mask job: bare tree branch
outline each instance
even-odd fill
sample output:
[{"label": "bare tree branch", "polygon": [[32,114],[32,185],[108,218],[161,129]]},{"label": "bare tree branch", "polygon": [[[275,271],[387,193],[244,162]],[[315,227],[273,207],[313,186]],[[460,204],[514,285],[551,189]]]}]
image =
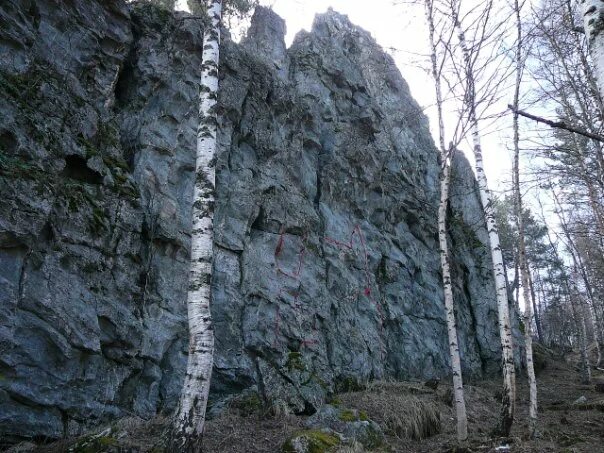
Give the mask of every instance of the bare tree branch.
[{"label": "bare tree branch", "polygon": [[535,121],[539,123],[545,124],[553,128],[561,129],[581,135],[603,143],[604,143],[604,137],[575,127],[563,121],[557,121],[549,120],[545,118],[537,116],[521,110],[515,109],[512,105],[508,105],[508,108],[519,115],[524,117]]}]

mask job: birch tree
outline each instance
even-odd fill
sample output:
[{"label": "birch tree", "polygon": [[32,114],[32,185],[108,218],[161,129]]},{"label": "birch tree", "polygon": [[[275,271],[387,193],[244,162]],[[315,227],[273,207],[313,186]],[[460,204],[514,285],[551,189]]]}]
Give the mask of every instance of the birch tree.
[{"label": "birch tree", "polygon": [[[460,19],[458,2],[453,0],[450,4],[450,13],[457,36],[462,56],[463,66],[461,73],[465,81],[464,101],[467,106],[469,126],[471,133],[476,175],[488,233],[496,288],[499,326],[502,349],[503,373],[503,389],[502,410],[499,431],[505,436],[509,435],[514,420],[515,404],[515,367],[514,363],[512,334],[508,302],[505,271],[492,199],[484,169],[479,122],[477,107],[478,100],[476,88],[477,80],[475,76],[474,65],[477,60],[476,55],[472,55]],[[485,8],[489,9],[485,14],[485,22],[488,18],[493,2],[487,2]]]},{"label": "birch tree", "polygon": [[[548,259],[549,247],[543,240],[548,228],[534,217],[532,211],[522,203],[522,219],[526,261],[529,269],[528,273],[534,322],[537,329],[538,337],[541,342],[545,338],[539,308],[544,302],[537,297],[541,294],[534,289],[542,282],[540,272],[545,271]],[[515,192],[514,196],[495,199],[495,210],[499,229],[500,243],[506,269],[519,268],[518,237],[518,222],[516,218]],[[511,282],[511,288],[517,287],[517,282]],[[512,299],[511,290],[509,298]],[[520,280],[520,276],[515,278]]]},{"label": "birch tree", "polygon": [[[572,2],[568,0],[544,0],[533,12],[535,28],[533,32],[537,42],[533,50],[535,55],[533,69],[539,92],[537,99],[553,110],[561,121],[547,122],[533,115],[532,119],[554,127],[548,140],[554,144],[545,143],[543,155],[546,159],[546,170],[554,185],[558,187],[559,200],[555,200],[562,230],[562,241],[573,262],[574,283],[572,296],[565,298],[579,305],[577,316],[569,317],[577,321],[577,339],[583,329],[580,317],[586,317],[592,326],[596,345],[597,362],[601,362],[603,337],[601,307],[602,293],[593,289],[600,279],[594,268],[587,268],[582,257],[583,253],[576,244],[587,238],[591,256],[601,256],[604,249],[604,206],[602,202],[604,191],[603,123],[604,109],[599,89],[598,66],[589,61],[594,49],[593,37],[589,32],[584,35],[579,33],[597,25],[594,21],[602,20],[596,10],[601,7],[590,2]],[[585,13],[585,26],[582,30],[575,22],[575,17]],[[569,219],[564,219],[563,202],[572,207],[572,214]],[[588,259],[589,265],[598,267],[595,261]]]},{"label": "birch tree", "polygon": [[577,335],[579,340],[580,356],[580,369],[581,383],[588,385],[591,383],[591,369],[588,356],[587,332],[585,318],[582,312],[577,306],[576,299],[580,299],[580,294],[575,285],[567,282],[569,286],[568,295],[569,293],[569,303],[571,307],[573,316],[576,326]]},{"label": "birch tree", "polygon": [[216,109],[218,90],[218,73],[222,0],[207,0],[206,11],[210,19],[204,28],[199,101],[199,122],[197,132],[197,144],[192,215],[191,248],[191,259],[187,300],[189,335],[189,349],[188,362],[182,391],[174,421],[171,443],[173,448],[183,452],[200,452],[213,362],[214,338],[210,307],[211,297],[211,282],[213,258],[213,220],[215,196],[215,160],[217,137],[217,116]]},{"label": "birch tree", "polygon": [[584,30],[588,40],[589,48],[593,63],[600,96],[604,99],[604,3],[600,0],[579,0],[582,6],[582,10],[584,23]]},{"label": "birch tree", "polygon": [[526,255],[526,251],[523,216],[522,199],[520,188],[520,158],[519,117],[518,113],[520,89],[524,62],[522,23],[520,14],[521,8],[519,1],[514,0],[514,9],[517,33],[516,40],[516,74],[514,90],[513,133],[514,154],[513,173],[513,180],[515,200],[515,210],[518,234],[518,249],[519,267],[522,283],[524,303],[524,331],[526,364],[529,387],[529,437],[534,438],[537,420],[537,387],[533,361],[532,340],[532,301],[530,289],[530,279],[528,261]]},{"label": "birch tree", "polygon": [[467,416],[463,387],[463,383],[453,295],[447,234],[447,212],[451,174],[451,161],[454,147],[450,146],[448,150],[445,146],[445,130],[443,114],[443,100],[441,79],[439,66],[437,60],[437,51],[435,39],[434,11],[432,0],[425,0],[425,11],[428,28],[432,74],[434,81],[438,122],[438,132],[441,170],[440,175],[440,197],[438,213],[438,231],[445,307],[450,356],[453,379],[453,385],[457,424],[457,435],[460,442],[468,438]]},{"label": "birch tree", "polygon": [[[581,382],[588,385],[591,381],[591,370],[588,357],[587,344],[587,332],[585,318],[580,307],[578,307],[576,301],[581,299],[581,295],[576,282],[576,274],[569,276],[566,271],[562,273],[562,284],[566,290],[566,302],[570,307],[575,326],[575,332],[578,340],[580,355],[580,366]],[[559,198],[554,189],[551,190],[555,207],[554,212],[558,217],[561,224],[565,225],[564,215]],[[548,234],[548,238],[556,254],[558,253],[553,241]]]},{"label": "birch tree", "polygon": [[[570,223],[566,217],[559,198],[554,190],[552,192],[555,204],[557,207],[557,214],[563,234],[565,238],[565,246],[572,260],[572,266],[577,298],[581,301],[583,306],[587,308],[593,331],[593,338],[597,355],[595,363],[596,367],[600,366],[602,359],[602,355],[600,346],[601,342],[601,326],[594,307],[595,301],[588,276],[583,264],[578,247],[571,231]],[[581,293],[578,287],[578,281],[582,281],[585,288],[585,298]],[[584,325],[581,329],[585,331],[584,335],[587,339],[587,333]],[[581,313],[584,319],[584,309]]]}]

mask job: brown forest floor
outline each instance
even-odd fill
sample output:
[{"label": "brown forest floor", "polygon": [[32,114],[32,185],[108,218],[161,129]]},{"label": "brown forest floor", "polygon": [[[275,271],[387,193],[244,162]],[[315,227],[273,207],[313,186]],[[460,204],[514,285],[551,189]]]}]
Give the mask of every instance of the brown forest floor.
[{"label": "brown forest floor", "polygon": [[[518,408],[517,419],[510,439],[493,438],[490,434],[498,417],[500,385],[498,380],[483,381],[466,386],[466,398],[468,411],[470,438],[464,446],[456,445],[454,411],[447,403],[450,398],[450,386],[442,382],[435,391],[419,383],[374,383],[363,391],[338,395],[334,402],[342,407],[363,410],[387,432],[385,445],[371,451],[382,452],[538,452],[593,453],[604,452],[604,393],[597,393],[595,385],[580,385],[578,372],[568,358],[549,356],[545,367],[538,375],[539,408],[538,439],[526,440],[528,391],[525,375],[518,376]],[[306,417],[290,415],[269,415],[261,412],[243,413],[241,409],[233,408],[207,423],[204,453],[221,453],[280,452],[284,441],[297,431],[303,429]],[[129,419],[116,423],[111,431],[98,430],[96,434],[46,445],[19,444],[8,451],[15,452],[158,452],[165,435],[166,419],[157,419],[150,421]],[[440,414],[440,433],[420,440],[412,440],[404,437],[422,430],[422,417],[425,411]],[[339,453],[356,453],[366,451],[357,445],[333,450]],[[596,370],[593,374],[594,382],[604,382],[604,372]],[[581,405],[571,404],[583,395],[588,403]],[[508,444],[510,449],[496,449]]]}]

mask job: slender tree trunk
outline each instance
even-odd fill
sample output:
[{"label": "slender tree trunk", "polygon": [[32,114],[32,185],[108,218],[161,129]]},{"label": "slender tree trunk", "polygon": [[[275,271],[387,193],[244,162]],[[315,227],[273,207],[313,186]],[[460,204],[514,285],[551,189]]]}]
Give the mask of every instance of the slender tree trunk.
[{"label": "slender tree trunk", "polygon": [[197,146],[192,218],[191,249],[191,259],[187,305],[188,309],[189,337],[189,351],[187,368],[183,388],[175,417],[171,440],[172,447],[175,451],[191,453],[200,452],[213,362],[214,338],[210,308],[213,253],[213,220],[215,197],[215,162],[217,131],[217,118],[216,109],[218,90],[218,72],[222,0],[208,0],[207,8],[210,24],[204,29],[199,106],[199,115],[200,121],[197,132]]},{"label": "slender tree trunk", "polygon": [[[580,173],[580,177],[583,181],[587,189],[589,204],[596,219],[596,225],[598,233],[600,246],[604,245],[604,214],[598,194],[598,190],[594,183],[593,176],[587,166],[587,153],[583,144],[578,139],[577,134],[571,134],[575,150],[577,155],[575,156],[577,161]],[[573,107],[567,96],[561,94],[564,102],[563,108],[569,120],[577,116]],[[600,143],[594,143],[594,147],[599,149]]]},{"label": "slender tree trunk", "polygon": [[443,161],[442,165],[440,186],[441,192],[438,215],[438,224],[441,265],[442,271],[447,326],[453,381],[453,385],[457,422],[457,430],[458,440],[462,441],[466,440],[468,436],[466,407],[465,403],[461,365],[454,306],[447,237],[447,225],[446,221],[450,182],[451,166],[451,162]]},{"label": "slender tree trunk", "polygon": [[580,354],[580,368],[581,382],[586,385],[591,383],[591,370],[588,357],[586,323],[582,312],[578,308],[574,300],[573,293],[569,290],[569,297],[572,311],[578,335]]},{"label": "slender tree trunk", "polygon": [[[537,283],[538,286],[537,291],[537,296],[539,303],[540,313],[546,313],[546,307],[545,303],[546,299],[545,289],[543,281],[538,271],[536,271]],[[551,326],[546,322],[544,322],[544,318],[540,318],[540,323],[542,330],[543,335],[541,340],[550,346],[552,342],[546,341],[546,337],[551,339],[552,331]]]},{"label": "slender tree trunk", "polygon": [[[526,261],[526,256],[523,229],[523,223],[519,215],[518,227],[519,231],[521,273],[522,277],[523,295],[525,303],[524,318],[524,331],[525,345],[526,363],[529,387],[529,437],[533,439],[536,431],[537,415],[537,386],[533,360],[532,341],[532,306],[530,290],[530,285]],[[516,197],[520,198],[518,193]]]},{"label": "slender tree trunk", "polygon": [[534,438],[536,430],[537,418],[537,387],[533,361],[532,340],[532,301],[530,291],[530,279],[528,263],[526,256],[522,200],[520,188],[520,158],[518,113],[519,105],[519,94],[523,67],[522,48],[522,24],[520,16],[520,3],[515,0],[514,5],[517,32],[516,63],[516,77],[514,95],[513,130],[514,154],[513,179],[514,187],[516,219],[518,232],[518,264],[521,276],[525,309],[524,310],[524,328],[526,363],[529,388],[529,438]]},{"label": "slender tree trunk", "polygon": [[514,420],[515,404],[515,370],[512,334],[503,261],[499,238],[498,229],[493,207],[492,199],[484,169],[478,121],[476,113],[476,101],[475,82],[472,67],[472,59],[458,15],[455,5],[452,5],[451,12],[464,60],[466,84],[467,84],[466,100],[469,110],[469,116],[475,161],[476,176],[482,202],[489,239],[496,288],[499,324],[502,347],[503,375],[503,395],[501,419],[499,430],[503,436],[508,436]]},{"label": "slender tree trunk", "polygon": [[513,342],[509,310],[502,258],[497,225],[492,206],[492,200],[483,166],[482,155],[477,122],[473,121],[472,127],[473,147],[475,158],[477,179],[485,215],[491,251],[494,276],[496,288],[500,334],[502,344],[504,387],[504,397],[502,410],[501,431],[502,435],[508,436],[514,419],[515,403],[515,367],[513,353]]},{"label": "slender tree trunk", "polygon": [[431,49],[432,74],[434,78],[438,119],[441,162],[440,187],[440,198],[438,214],[438,230],[445,306],[450,355],[453,379],[453,385],[457,422],[457,435],[460,442],[464,441],[468,438],[467,415],[464,394],[462,373],[455,315],[447,236],[447,211],[451,174],[451,161],[454,148],[450,146],[449,153],[445,147],[445,137],[444,122],[442,110],[443,99],[442,95],[440,77],[438,70],[436,51],[434,22],[432,0],[425,0],[425,10],[429,31],[429,38]]},{"label": "slender tree trunk", "polygon": [[601,324],[596,312],[594,293],[590,282],[578,247],[574,244],[576,251],[576,259],[573,255],[573,260],[575,261],[578,272],[580,273],[584,283],[587,295],[587,305],[593,330],[594,340],[596,347],[596,356],[595,366],[598,367],[602,364],[602,347],[603,343],[602,338],[602,331]]},{"label": "slender tree trunk", "polygon": [[[572,235],[561,205],[556,193],[552,190],[554,200],[558,207],[559,213],[558,215],[562,229],[568,243],[567,247],[572,259],[574,267],[576,273],[580,274],[584,284],[587,293],[588,303],[586,303],[589,312],[592,325],[597,356],[596,361],[596,366],[600,366],[602,360],[601,343],[601,328],[594,309],[595,300],[590,282],[585,269],[584,264],[581,258],[580,252]],[[575,141],[575,146],[579,146],[576,140]],[[580,295],[578,289],[576,294]],[[582,152],[581,157],[582,160]]]},{"label": "slender tree trunk", "polygon": [[590,53],[595,69],[595,73],[598,86],[601,97],[604,98],[604,3],[600,0],[580,0],[584,18],[584,28],[588,41]]},{"label": "slender tree trunk", "polygon": [[595,312],[593,305],[593,301],[590,301],[587,305],[590,316],[590,318],[594,333],[594,342],[596,346],[596,357],[595,366],[599,367],[602,361],[601,340],[599,333],[600,330],[598,321],[596,317]]},{"label": "slender tree trunk", "polygon": [[529,267],[529,280],[531,299],[531,303],[532,301],[535,323],[537,330],[538,338],[539,342],[543,342],[544,340],[541,321],[541,316],[540,311],[537,304],[537,299],[532,276]]},{"label": "slender tree trunk", "polygon": [[594,295],[593,291],[591,291],[590,302],[590,310],[592,318],[594,321],[594,329],[596,329],[596,341],[598,342],[599,346],[597,353],[598,353],[598,359],[597,357],[596,367],[600,368],[602,366],[604,358],[602,352],[603,347],[604,349],[604,338],[603,327],[604,325],[601,317],[598,311],[598,307],[596,303],[596,299]]},{"label": "slender tree trunk", "polygon": [[514,301],[514,282],[510,283],[507,270],[508,270],[507,264],[504,261],[504,267],[505,271],[504,274],[506,286],[508,294],[508,300],[510,300]]},{"label": "slender tree trunk", "polygon": [[[520,271],[519,260],[514,263],[514,277],[512,289],[513,291],[513,298],[514,306],[517,312],[520,313],[519,299],[520,289]],[[507,271],[506,274],[507,276]]]}]

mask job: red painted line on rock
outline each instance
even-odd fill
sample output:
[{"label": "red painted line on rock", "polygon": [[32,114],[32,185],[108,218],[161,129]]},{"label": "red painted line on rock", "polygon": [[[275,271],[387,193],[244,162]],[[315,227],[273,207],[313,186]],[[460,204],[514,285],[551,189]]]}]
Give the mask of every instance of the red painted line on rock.
[{"label": "red painted line on rock", "polygon": [[[383,359],[385,353],[383,339],[382,341],[384,318],[381,306],[372,297],[371,274],[369,268],[369,261],[366,243],[360,225],[356,224],[353,228],[348,242],[341,241],[330,237],[322,238],[325,242],[342,249],[355,252],[354,236],[358,235],[363,255],[364,264],[363,269],[365,279],[363,293],[376,308],[379,320],[379,330],[380,352]],[[280,267],[279,259],[286,245],[285,231],[281,228],[275,249],[275,261],[277,265],[276,274],[283,276],[299,282],[298,288],[295,294],[291,293],[294,297],[293,304],[293,309],[300,315],[303,307],[299,300],[301,292],[301,286],[300,277],[303,272],[305,259],[307,234],[302,235],[301,246],[298,252],[298,262],[296,270],[292,272],[285,271]],[[276,349],[280,328],[281,314],[279,305],[277,305],[275,320],[275,335],[273,345]],[[318,344],[320,340],[309,338],[301,340],[301,346],[306,346]],[[313,334],[318,333],[316,314],[315,314],[312,329]],[[278,300],[282,297],[285,286],[285,282],[280,287],[277,297]],[[361,290],[359,288],[355,297],[357,301],[360,299]]]}]

